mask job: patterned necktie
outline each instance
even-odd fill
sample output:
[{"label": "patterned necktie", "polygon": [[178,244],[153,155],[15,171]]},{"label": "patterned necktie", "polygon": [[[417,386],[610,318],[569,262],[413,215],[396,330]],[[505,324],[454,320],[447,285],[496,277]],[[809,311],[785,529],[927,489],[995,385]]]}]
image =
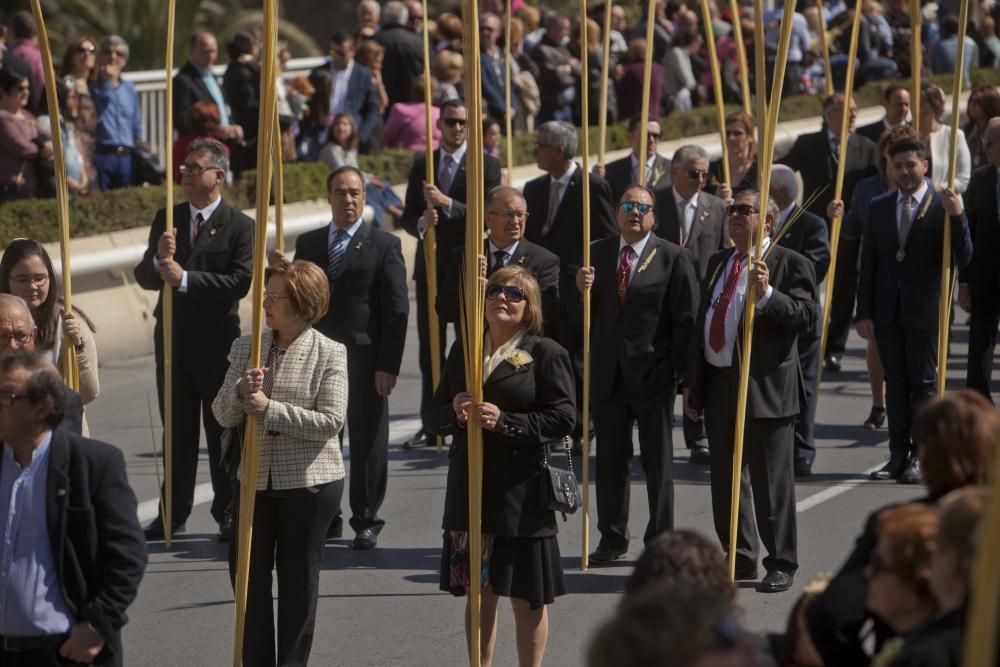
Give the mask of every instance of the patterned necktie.
[{"label": "patterned necktie", "polygon": [[287,350],[281,349],[272,341],[269,351],[265,366],[266,370],[262,382],[262,392],[269,398],[271,398],[275,377],[282,358]]},{"label": "patterned necktie", "polygon": [[201,212],[198,212],[195,217],[194,222],[194,229],[192,233],[192,245],[198,240],[199,236],[203,229],[206,222]]},{"label": "patterned necktie", "polygon": [[348,236],[346,230],[338,228],[335,232],[333,241],[329,249],[328,264],[328,276],[331,282],[338,277],[347,246]]},{"label": "patterned necktie", "polygon": [[626,297],[631,269],[636,257],[634,249],[630,246],[625,246],[620,253],[620,260],[617,273],[618,293],[620,305],[623,305]]},{"label": "patterned necktie", "polygon": [[912,197],[904,195],[904,200],[900,218],[898,222],[898,233],[899,247],[902,249],[906,242],[912,222]]},{"label": "patterned necktie", "polygon": [[839,137],[831,137],[830,142],[831,152],[834,160],[838,162],[839,158],[840,141]]},{"label": "patterned necktie", "polygon": [[505,266],[507,261],[508,253],[503,250],[498,250],[493,253],[494,257],[494,262],[493,267],[491,273]]},{"label": "patterned necktie", "polygon": [[722,349],[725,343],[725,324],[728,310],[737,286],[741,271],[741,263],[748,254],[737,252],[727,279],[715,305],[709,332],[709,343],[712,350],[717,353]]},{"label": "patterned necktie", "polygon": [[447,195],[450,191],[454,175],[453,168],[454,160],[451,155],[445,153],[442,158],[439,173],[439,190]]}]

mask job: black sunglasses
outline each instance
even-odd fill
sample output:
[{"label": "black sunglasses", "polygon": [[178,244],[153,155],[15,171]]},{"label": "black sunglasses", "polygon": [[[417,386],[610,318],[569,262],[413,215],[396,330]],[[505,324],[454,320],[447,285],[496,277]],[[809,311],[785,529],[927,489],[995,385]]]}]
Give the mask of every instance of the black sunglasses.
[{"label": "black sunglasses", "polygon": [[691,170],[686,172],[689,178],[693,180],[700,180],[708,177],[709,172],[706,170]]},{"label": "black sunglasses", "polygon": [[635,210],[641,215],[645,215],[654,207],[650,204],[635,202],[623,202],[619,207],[626,215],[631,215]]},{"label": "black sunglasses", "polygon": [[454,127],[454,126],[463,127],[468,123],[465,119],[451,118],[445,118],[441,121],[449,126]]},{"label": "black sunglasses", "polygon": [[513,304],[519,303],[527,298],[524,290],[518,286],[500,285],[495,284],[488,287],[486,291],[486,298],[490,300],[494,300],[498,298],[501,293],[505,296],[507,302]]},{"label": "black sunglasses", "polygon": [[728,215],[732,216],[734,215],[738,215],[746,217],[757,213],[758,209],[749,204],[733,204],[728,206],[727,211]]}]

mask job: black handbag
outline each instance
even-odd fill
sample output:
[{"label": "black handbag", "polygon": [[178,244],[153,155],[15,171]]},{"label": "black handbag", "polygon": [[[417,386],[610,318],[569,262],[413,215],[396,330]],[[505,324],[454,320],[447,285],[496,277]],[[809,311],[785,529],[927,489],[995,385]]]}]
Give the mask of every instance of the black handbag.
[{"label": "black handbag", "polygon": [[563,519],[567,520],[566,514],[574,514],[579,505],[580,495],[572,461],[570,439],[567,435],[562,441],[569,468],[568,470],[558,468],[549,464],[547,455],[548,445],[543,443],[543,451],[542,478],[539,491],[540,495],[540,504],[545,509],[562,513]]}]

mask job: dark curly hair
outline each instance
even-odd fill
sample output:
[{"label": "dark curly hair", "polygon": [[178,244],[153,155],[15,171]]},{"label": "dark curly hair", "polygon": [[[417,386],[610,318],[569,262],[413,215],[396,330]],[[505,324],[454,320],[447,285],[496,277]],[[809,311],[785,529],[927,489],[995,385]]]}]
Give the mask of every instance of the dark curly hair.
[{"label": "dark curly hair", "polygon": [[686,530],[663,532],[650,541],[636,563],[634,571],[625,585],[626,597],[653,585],[681,583],[695,585],[721,593],[734,603],[736,596],[736,588],[731,582],[723,555],[717,544],[695,532]]}]

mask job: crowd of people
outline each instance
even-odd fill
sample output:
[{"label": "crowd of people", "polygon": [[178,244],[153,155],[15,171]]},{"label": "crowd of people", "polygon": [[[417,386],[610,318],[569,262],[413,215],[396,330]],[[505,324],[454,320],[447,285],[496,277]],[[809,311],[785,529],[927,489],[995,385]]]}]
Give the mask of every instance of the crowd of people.
[{"label": "crowd of people", "polygon": [[[519,664],[540,665],[547,641],[549,608],[565,591],[555,509],[543,501],[550,455],[578,456],[584,445],[582,292],[591,293],[592,403],[598,544],[588,560],[595,566],[611,564],[631,551],[629,473],[636,426],[648,505],[642,553],[618,611],[591,639],[588,664],[760,665],[958,665],[977,534],[1000,430],[989,387],[998,325],[1000,92],[985,85],[972,91],[954,165],[950,159],[945,92],[931,83],[920,88],[920,124],[910,124],[911,90],[893,83],[884,88],[885,117],[856,128],[857,108],[840,93],[825,96],[821,127],[801,135],[773,166],[769,193],[760,193],[756,119],[739,111],[726,117],[727,166],[693,143],[660,156],[658,117],[628,116],[631,154],[586,173],[577,161],[577,70],[568,18],[520,5],[516,106],[489,108],[502,21],[485,7],[483,100],[491,119],[470,118],[461,86],[461,22],[444,14],[436,22],[436,149],[425,154],[419,29],[425,28],[417,3],[361,1],[356,33],[334,32],[328,61],[302,81],[283,83],[289,144],[332,169],[326,183],[331,223],[296,238],[294,257],[271,251],[265,276],[261,368],[248,367],[250,339],[240,335],[239,306],[253,280],[253,220],[224,201],[221,188],[233,172],[252,167],[258,69],[255,37],[239,32],[228,45],[230,64],[221,85],[210,72],[219,48],[212,34],[196,33],[175,82],[177,173],[186,201],[175,206],[173,231],[157,211],[134,280],[156,294],[154,345],[161,416],[167,368],[171,371],[173,452],[170,534],[182,533],[193,509],[201,428],[205,432],[213,491],[211,513],[235,571],[240,485],[256,488],[244,664],[306,664],[311,651],[324,543],[352,530],[355,551],[375,550],[387,523],[389,403],[402,363],[413,289],[418,333],[422,428],[402,445],[407,450],[450,439],[439,588],[461,597],[481,578],[481,664],[493,661],[499,597],[511,599]],[[42,466],[64,466],[71,490],[21,516],[0,555],[30,569],[41,589],[3,586],[21,605],[0,620],[1,651],[33,666],[80,661],[121,665],[120,629],[146,563],[144,542],[165,538],[164,515],[141,530],[118,450],[88,439],[83,407],[99,396],[96,332],[86,313],[64,307],[51,259],[35,240],[8,241],[0,265],[0,508],[13,518],[19,493],[46,494],[57,478],[37,473]],[[815,402],[820,373],[839,374],[851,326],[865,339],[872,405],[862,427],[888,430],[888,458],[872,479],[926,485],[926,498],[873,512],[841,570],[801,596],[783,632],[762,640],[744,629],[725,561],[734,549],[736,581],[753,581],[761,594],[789,591],[799,568],[794,480],[811,475],[816,459]],[[133,150],[143,135],[134,87],[119,77],[129,48],[115,36],[80,42],[68,52],[59,100],[75,111],[62,128],[78,147],[76,187],[107,189],[131,182]],[[476,268],[486,277],[481,402],[466,384],[461,300],[466,218],[468,150],[483,150],[484,237]],[[699,54],[698,14],[667,2],[655,16],[662,110],[682,110],[702,101],[697,67],[689,88],[683,61]],[[958,301],[971,315],[966,390],[935,398],[942,249],[946,227],[959,277]],[[31,111],[34,79],[9,63],[28,49],[11,47],[0,71],[0,126],[20,136],[21,172],[4,188],[42,187],[42,173],[22,166],[52,153]],[[677,411],[692,464],[708,466],[716,541],[674,529],[673,422]],[[499,159],[467,139],[469,122],[495,129],[505,112],[534,137],[533,157],[542,173],[519,189],[502,185]],[[737,540],[729,542],[733,447],[744,304],[756,297]],[[415,150],[404,199],[358,167],[358,153],[374,151],[395,126]],[[471,572],[467,465],[469,423],[483,428],[483,569]],[[899,71],[900,28],[873,3],[865,8],[871,51],[861,62],[872,71]],[[364,217],[368,205],[394,217],[418,241],[411,286],[399,237]],[[256,480],[239,478],[239,443],[252,415],[260,454]],[[808,8],[798,29],[801,62],[788,70],[805,92],[813,82]],[[52,522],[67,506],[91,508],[89,532]],[[433,383],[429,308],[439,314],[440,382]],[[818,293],[834,267],[825,356],[820,355],[824,310]],[[67,532],[56,554],[31,526],[45,520]],[[590,266],[583,265],[583,193],[589,181]],[[67,356],[79,362],[79,393],[58,382]],[[613,45],[622,54],[638,50],[619,20]],[[829,229],[837,217],[845,219],[834,264]],[[173,290],[172,330],[166,331],[162,294]],[[637,91],[619,88],[615,113],[635,102]],[[839,199],[830,188],[841,160],[846,179]],[[949,20],[942,20],[935,51],[947,50]],[[845,11],[833,2],[822,9],[832,25]],[[436,228],[436,255],[422,250],[430,227]],[[428,262],[434,262],[440,290],[428,291]],[[340,455],[345,431],[351,437],[350,465]],[[272,572],[278,574],[278,614],[272,608]],[[50,606],[30,602],[57,589]],[[628,64],[619,80],[641,81]],[[758,234],[764,237],[762,257],[752,254]],[[14,21],[18,47],[27,27]]]}]

